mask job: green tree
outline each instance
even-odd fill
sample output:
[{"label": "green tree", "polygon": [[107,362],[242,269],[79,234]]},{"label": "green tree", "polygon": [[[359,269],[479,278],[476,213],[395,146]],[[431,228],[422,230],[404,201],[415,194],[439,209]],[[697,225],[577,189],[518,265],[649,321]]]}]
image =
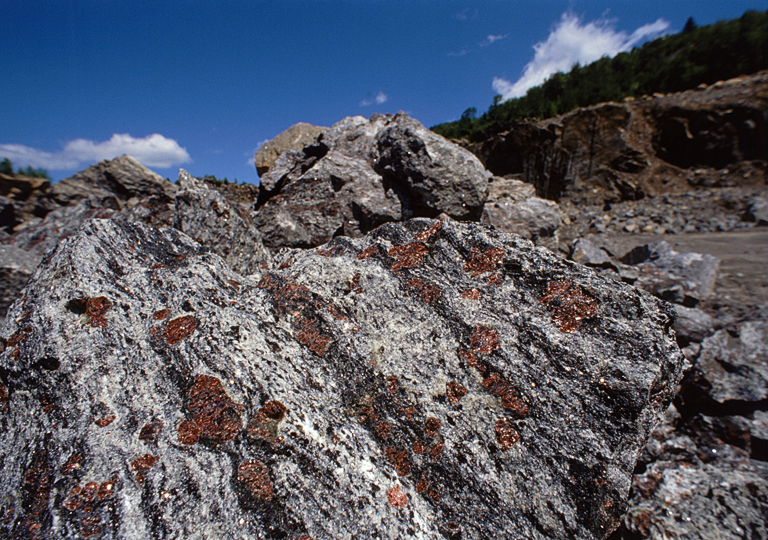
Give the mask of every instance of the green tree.
[{"label": "green tree", "polygon": [[686,22],[683,28],[683,33],[688,33],[692,31],[696,28],[696,25],[693,18],[689,17]]},{"label": "green tree", "polygon": [[0,162],[0,172],[4,173],[5,174],[13,174],[13,166],[11,160],[6,157],[7,158],[3,158]]}]

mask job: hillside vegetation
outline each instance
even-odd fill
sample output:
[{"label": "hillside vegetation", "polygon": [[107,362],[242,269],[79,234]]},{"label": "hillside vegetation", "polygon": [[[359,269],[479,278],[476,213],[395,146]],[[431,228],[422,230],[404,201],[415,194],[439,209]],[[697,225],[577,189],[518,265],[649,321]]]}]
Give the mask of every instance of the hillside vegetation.
[{"label": "hillside vegetation", "polygon": [[748,11],[738,19],[695,28],[690,19],[683,32],[659,38],[629,52],[619,54],[612,58],[605,57],[587,66],[574,65],[568,73],[557,72],[541,85],[528,90],[525,96],[502,102],[498,94],[487,111],[478,118],[476,108],[468,108],[458,121],[436,125],[431,128],[434,132],[449,138],[467,138],[494,125],[532,117],[547,118],[566,113],[574,109],[608,101],[619,101],[629,96],[676,92],[762,70],[768,68],[768,12]]},{"label": "hillside vegetation", "polygon": [[0,173],[11,175],[17,174],[32,177],[48,179],[50,181],[51,179],[46,169],[29,167],[23,168],[18,168],[15,173],[11,160],[7,158],[3,158],[0,162]]}]

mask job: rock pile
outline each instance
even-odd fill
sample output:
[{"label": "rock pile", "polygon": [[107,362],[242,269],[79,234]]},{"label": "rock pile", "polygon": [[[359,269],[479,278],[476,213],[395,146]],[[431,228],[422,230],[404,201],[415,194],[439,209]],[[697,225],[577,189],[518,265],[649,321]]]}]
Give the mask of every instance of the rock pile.
[{"label": "rock pile", "polygon": [[[197,180],[182,170],[175,186],[127,156],[99,164],[53,186],[16,177],[0,178],[0,311],[15,301],[0,332],[0,421],[7,436],[0,443],[0,532],[15,538],[156,538],[177,537],[358,538],[669,538],[768,537],[768,417],[768,275],[728,299],[735,278],[730,261],[675,246],[674,237],[739,230],[757,234],[768,220],[764,154],[752,141],[765,133],[768,74],[758,75],[690,92],[597,106],[547,121],[520,123],[467,145],[477,157],[429,131],[405,114],[347,118],[329,128],[297,129],[278,158],[264,159],[260,188]],[[690,133],[685,153],[669,151]]]}]

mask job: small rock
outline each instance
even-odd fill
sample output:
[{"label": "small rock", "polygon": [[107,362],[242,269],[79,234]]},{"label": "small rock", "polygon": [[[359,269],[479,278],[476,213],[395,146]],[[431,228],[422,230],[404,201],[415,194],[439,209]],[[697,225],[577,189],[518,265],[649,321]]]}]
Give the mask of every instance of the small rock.
[{"label": "small rock", "polygon": [[754,197],[749,203],[745,218],[748,221],[755,222],[756,226],[768,226],[768,200],[761,197]]},{"label": "small rock", "polygon": [[603,249],[598,247],[593,243],[587,239],[583,238],[579,238],[574,243],[569,258],[575,262],[589,266],[611,266],[612,262],[607,252]]}]

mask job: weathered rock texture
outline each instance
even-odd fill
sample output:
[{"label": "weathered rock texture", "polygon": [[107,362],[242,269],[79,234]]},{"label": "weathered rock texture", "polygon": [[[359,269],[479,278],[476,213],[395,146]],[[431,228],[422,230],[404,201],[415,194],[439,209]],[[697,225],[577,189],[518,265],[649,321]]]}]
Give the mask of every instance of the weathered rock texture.
[{"label": "weathered rock texture", "polygon": [[232,269],[239,273],[248,274],[256,272],[260,266],[270,261],[270,255],[263,246],[261,234],[252,222],[244,208],[236,204],[232,205],[226,199],[224,195],[192,177],[188,172],[182,170],[179,175],[180,190],[176,193],[176,216],[174,227],[190,236],[222,257]]},{"label": "weathered rock texture", "polygon": [[224,258],[236,272],[251,273],[271,258],[261,242],[261,234],[247,212],[255,201],[258,191],[255,187],[221,183],[217,186],[192,178],[185,170],[180,172],[181,189],[142,166],[130,156],[123,156],[114,160],[101,162],[49,188],[44,183],[38,192],[29,191],[25,204],[34,206],[44,217],[30,218],[3,240],[3,256],[0,260],[0,321],[42,258],[63,239],[73,234],[90,218],[114,218],[130,222],[138,222],[157,227],[176,227]]},{"label": "weathered rock texture", "polygon": [[622,519],[635,461],[659,415],[668,404],[680,379],[683,359],[675,343],[669,306],[636,289],[607,280],[516,237],[453,221],[420,219],[382,226],[362,239],[338,238],[320,249],[283,251],[274,269],[248,278],[233,272],[222,259],[181,233],[112,219],[91,221],[46,258],[2,328],[0,442],[0,530],[4,536],[22,538],[415,538],[605,538]]},{"label": "weathered rock texture", "polygon": [[327,128],[304,123],[297,123],[271,140],[262,145],[255,155],[254,162],[257,172],[261,176],[265,174],[274,164],[281,154],[288,150],[298,151],[314,142],[318,135],[329,128]]},{"label": "weathered rock texture", "polygon": [[260,198],[255,218],[267,247],[311,247],[325,243],[336,235],[358,237],[384,223],[420,216],[434,217],[443,212],[456,219],[479,219],[487,194],[488,174],[475,156],[425,128],[404,113],[393,115],[374,115],[368,120],[361,117],[347,117],[320,135],[316,142],[298,151],[286,151],[262,178]]}]

